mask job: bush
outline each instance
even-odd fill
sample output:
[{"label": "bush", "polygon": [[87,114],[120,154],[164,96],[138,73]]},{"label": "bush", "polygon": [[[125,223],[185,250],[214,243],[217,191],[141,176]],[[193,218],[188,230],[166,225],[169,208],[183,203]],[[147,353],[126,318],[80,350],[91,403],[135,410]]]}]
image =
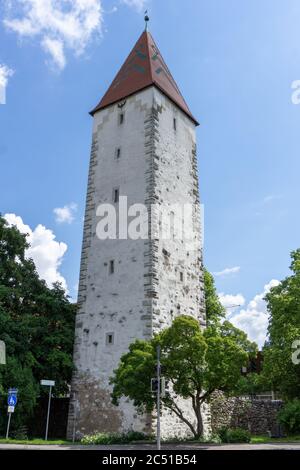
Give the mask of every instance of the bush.
[{"label": "bush", "polygon": [[292,434],[296,434],[300,432],[300,400],[296,399],[286,403],[283,408],[279,411],[278,415],[278,419],[279,423],[283,426],[287,433]]},{"label": "bush", "polygon": [[239,428],[234,429],[228,428],[223,428],[218,431],[218,434],[223,444],[224,443],[249,443],[251,440],[251,434],[246,430]]},{"label": "bush", "polygon": [[134,441],[146,440],[150,438],[143,433],[131,431],[127,433],[99,433],[92,435],[85,436],[81,439],[81,443],[87,445],[104,445],[121,444],[125,444]]}]

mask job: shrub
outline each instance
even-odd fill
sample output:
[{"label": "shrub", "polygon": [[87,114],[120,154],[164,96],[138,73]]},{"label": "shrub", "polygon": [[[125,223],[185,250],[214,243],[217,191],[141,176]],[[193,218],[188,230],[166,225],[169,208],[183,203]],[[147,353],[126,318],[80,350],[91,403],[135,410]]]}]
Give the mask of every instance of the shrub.
[{"label": "shrub", "polygon": [[223,443],[249,443],[251,440],[251,434],[246,430],[239,428],[234,429],[228,428],[223,428],[219,430],[218,434],[220,438]]},{"label": "shrub", "polygon": [[147,440],[149,437],[139,432],[131,431],[127,433],[96,433],[98,434],[84,436],[81,440],[81,443],[87,445],[105,445],[120,444],[124,444],[129,443],[133,441]]},{"label": "shrub", "polygon": [[300,402],[299,398],[294,400],[286,403],[283,408],[279,411],[278,416],[278,420],[281,425],[284,426],[285,430],[290,434],[295,434],[300,432]]}]

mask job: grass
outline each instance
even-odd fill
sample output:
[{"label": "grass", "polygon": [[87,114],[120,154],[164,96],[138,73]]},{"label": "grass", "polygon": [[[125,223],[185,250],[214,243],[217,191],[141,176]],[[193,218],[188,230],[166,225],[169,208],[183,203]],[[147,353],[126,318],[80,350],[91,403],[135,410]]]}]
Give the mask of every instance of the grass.
[{"label": "grass", "polygon": [[251,444],[258,444],[263,443],[261,444],[270,443],[277,443],[275,442],[282,443],[291,443],[298,442],[298,440],[300,444],[300,435],[296,435],[294,436],[290,436],[278,438],[271,438],[267,436],[252,436],[251,440]]},{"label": "grass", "polygon": [[0,438],[0,444],[12,444],[33,445],[71,445],[75,444],[71,441],[63,440],[52,440],[50,439],[46,441],[44,439],[40,439],[36,438],[22,440],[20,439],[10,439]]},{"label": "grass", "polygon": [[[72,441],[62,440],[51,440],[46,441],[43,439],[35,438],[23,440],[17,439],[10,439],[0,438],[0,444],[10,444],[33,445],[77,445],[83,443],[77,442],[73,443]],[[251,440],[251,444],[256,444],[279,443],[291,443],[300,442],[300,435],[291,436],[279,438],[272,438],[265,436],[257,435],[259,436],[252,436]],[[163,443],[173,443],[178,442],[182,443],[187,442],[197,442],[193,440],[181,440],[175,439],[173,440],[167,440]],[[148,440],[147,443],[154,443],[154,440]],[[209,442],[203,440],[203,443],[209,444]]]}]

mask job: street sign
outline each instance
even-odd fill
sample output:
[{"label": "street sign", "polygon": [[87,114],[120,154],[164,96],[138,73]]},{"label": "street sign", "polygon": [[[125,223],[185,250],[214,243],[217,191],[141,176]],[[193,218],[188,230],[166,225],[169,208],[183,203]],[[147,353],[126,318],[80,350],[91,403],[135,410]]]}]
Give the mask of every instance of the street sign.
[{"label": "street sign", "polygon": [[15,407],[17,403],[17,395],[9,395],[8,398],[8,406]]},{"label": "street sign", "polygon": [[1,341],[0,339],[0,364],[1,364],[5,365],[6,363],[6,349],[4,341]]},{"label": "street sign", "polygon": [[15,410],[15,406],[8,406],[8,413],[13,413]]},{"label": "street sign", "polygon": [[17,402],[18,389],[14,388],[12,388],[8,390],[8,397],[7,402],[8,406],[16,406]]},{"label": "street sign", "polygon": [[41,385],[45,386],[54,387],[55,385],[55,381],[47,380],[41,380]]}]

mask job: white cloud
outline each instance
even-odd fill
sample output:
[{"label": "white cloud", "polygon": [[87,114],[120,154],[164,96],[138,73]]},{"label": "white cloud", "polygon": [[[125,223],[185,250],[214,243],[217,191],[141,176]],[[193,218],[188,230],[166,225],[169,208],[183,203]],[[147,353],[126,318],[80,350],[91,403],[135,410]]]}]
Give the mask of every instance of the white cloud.
[{"label": "white cloud", "polygon": [[[76,56],[82,55],[95,36],[101,36],[104,28],[104,11],[102,6],[103,0],[3,0],[6,7],[3,22],[4,26],[10,31],[17,33],[20,38],[34,38],[38,40],[42,48],[51,59],[50,63],[55,66],[57,70],[62,70],[66,66],[67,60],[66,56],[68,52],[72,53]],[[140,12],[145,8],[146,0],[119,0],[124,4]],[[110,13],[118,11],[114,5]]]},{"label": "white cloud", "polygon": [[69,50],[77,56],[83,53],[95,34],[101,34],[103,23],[102,0],[16,0],[13,2],[6,0],[7,12],[3,22],[7,29],[16,33],[21,37],[29,37],[38,39],[42,47],[50,56],[53,62],[60,70],[64,68],[66,64],[66,51]]},{"label": "white cloud", "polygon": [[74,213],[76,212],[77,208],[77,204],[73,203],[72,203],[61,208],[55,208],[53,211],[55,215],[55,219],[57,223],[66,223],[71,224],[74,220]]},{"label": "white cloud", "polygon": [[239,306],[243,306],[245,303],[245,299],[242,294],[233,295],[229,294],[219,293],[218,296],[221,303],[225,308],[228,315],[229,315],[235,311]]},{"label": "white cloud", "polygon": [[14,74],[14,71],[4,64],[0,64],[0,104],[5,104],[5,97],[6,89],[8,82],[9,78]]},{"label": "white cloud", "polygon": [[237,313],[230,316],[230,321],[237,327],[245,331],[251,340],[256,342],[259,346],[261,348],[266,340],[268,323],[268,314],[265,301],[263,300],[265,296],[270,290],[273,287],[279,284],[279,280],[271,280],[264,288],[263,292],[255,296],[248,304],[246,308],[241,310]]},{"label": "white cloud", "polygon": [[66,64],[66,59],[64,53],[63,43],[60,41],[56,39],[52,39],[48,37],[49,38],[45,38],[42,42],[42,46],[46,52],[50,53],[51,56],[54,63],[60,70],[64,68]]},{"label": "white cloud", "polygon": [[14,214],[7,214],[3,217],[6,219],[10,226],[14,225],[24,234],[28,234],[27,239],[30,247],[26,252],[26,257],[33,259],[40,277],[45,280],[48,286],[51,287],[53,283],[60,282],[67,291],[67,284],[65,278],[60,274],[59,269],[63,259],[63,257],[67,250],[67,246],[65,243],[56,241],[56,237],[52,230],[48,229],[40,224],[33,230],[29,226],[24,224],[22,218]]},{"label": "white cloud", "polygon": [[135,8],[136,10],[140,12],[141,11],[145,8],[147,1],[148,0],[121,0],[123,4],[126,4],[127,6]]},{"label": "white cloud", "polygon": [[239,272],[241,268],[239,267],[241,266],[237,266],[235,267],[230,268],[226,268],[223,270],[218,272],[214,272],[213,275],[216,276],[223,276]]}]

